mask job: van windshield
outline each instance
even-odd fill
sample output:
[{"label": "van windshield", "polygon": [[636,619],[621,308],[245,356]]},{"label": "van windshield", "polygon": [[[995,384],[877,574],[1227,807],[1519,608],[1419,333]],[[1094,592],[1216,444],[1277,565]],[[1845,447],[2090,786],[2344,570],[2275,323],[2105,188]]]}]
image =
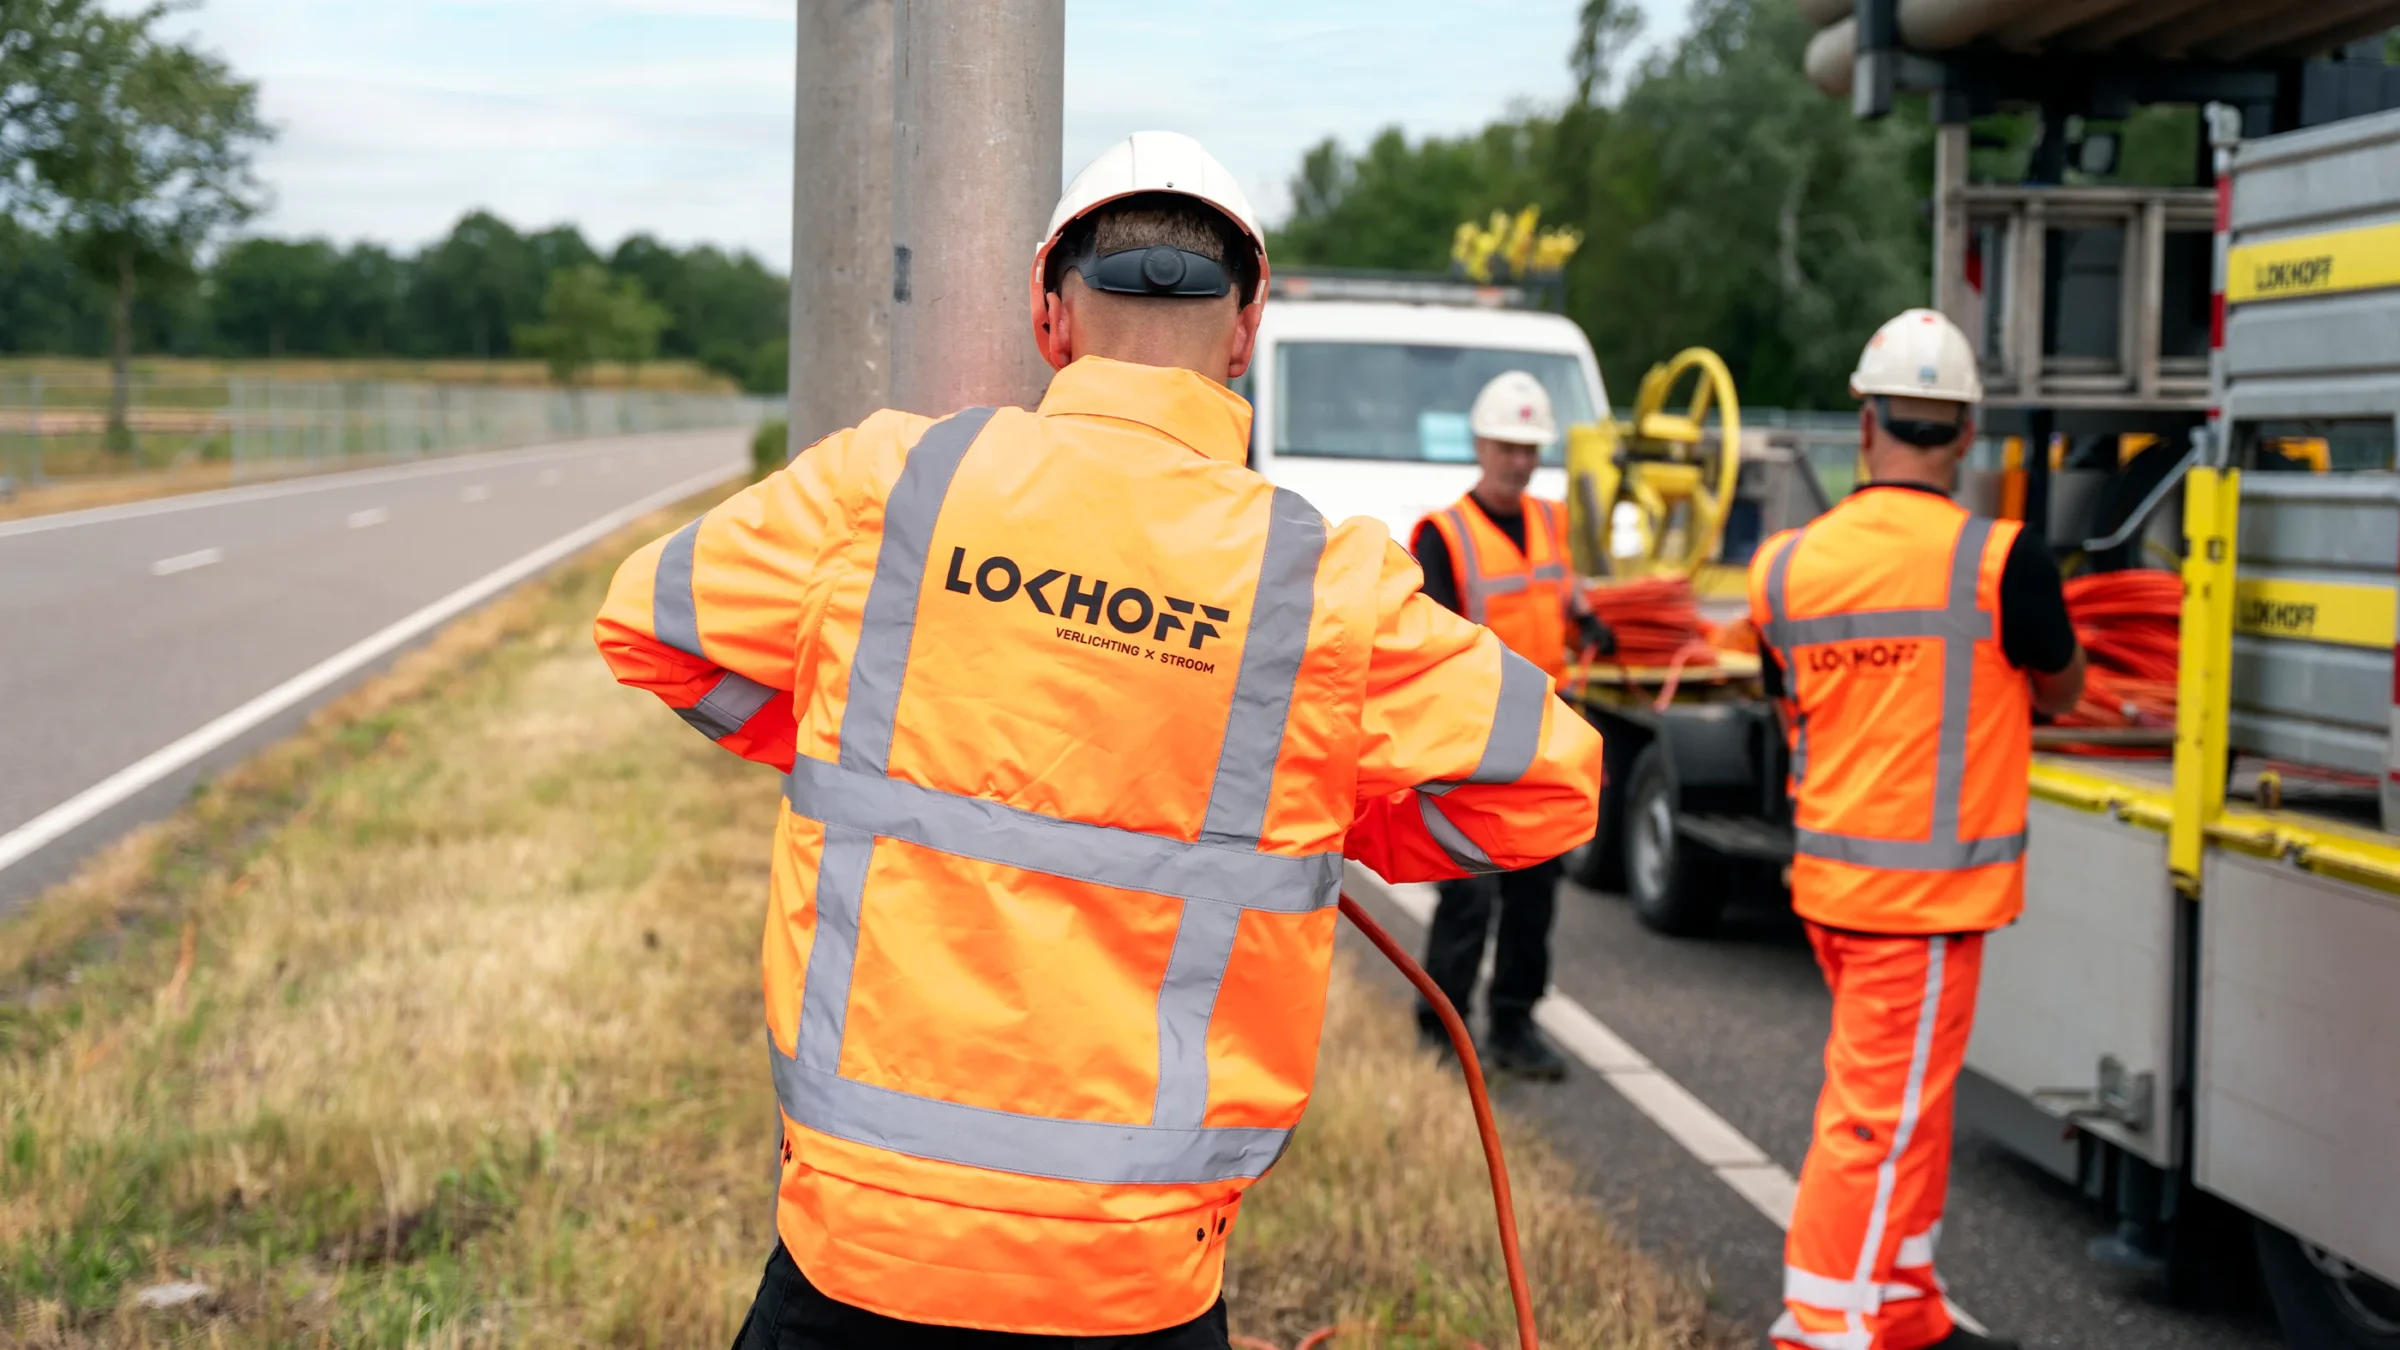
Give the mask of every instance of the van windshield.
[{"label": "van windshield", "polygon": [[[1511,369],[1532,373],[1548,391],[1561,427],[1596,419],[1580,362],[1573,355],[1452,346],[1387,343],[1290,342],[1277,347],[1274,451],[1277,455],[1430,462],[1472,463],[1475,454],[1467,416],[1476,395],[1491,378]],[[1563,464],[1564,437],[1544,450],[1543,463]]]}]

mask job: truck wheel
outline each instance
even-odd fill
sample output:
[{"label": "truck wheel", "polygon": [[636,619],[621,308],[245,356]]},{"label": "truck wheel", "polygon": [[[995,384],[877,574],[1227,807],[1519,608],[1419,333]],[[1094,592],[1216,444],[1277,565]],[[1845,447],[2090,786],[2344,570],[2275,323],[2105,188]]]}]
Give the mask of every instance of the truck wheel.
[{"label": "truck wheel", "polygon": [[1626,786],[1618,756],[1604,750],[1604,778],[1598,804],[1597,828],[1592,841],[1568,853],[1563,860],[1570,879],[1586,889],[1620,895],[1626,888],[1625,851],[1625,812]]},{"label": "truck wheel", "polygon": [[1706,856],[1676,834],[1677,796],[1662,745],[1654,744],[1644,749],[1635,762],[1627,784],[1623,838],[1627,893],[1642,924],[1656,931],[1677,936],[1700,936],[1714,926],[1722,906],[1722,894],[1708,884]]},{"label": "truck wheel", "polygon": [[2261,1221],[2254,1224],[2261,1270],[2287,1343],[2295,1350],[2400,1350],[2400,1290],[2354,1267],[2331,1253]]}]

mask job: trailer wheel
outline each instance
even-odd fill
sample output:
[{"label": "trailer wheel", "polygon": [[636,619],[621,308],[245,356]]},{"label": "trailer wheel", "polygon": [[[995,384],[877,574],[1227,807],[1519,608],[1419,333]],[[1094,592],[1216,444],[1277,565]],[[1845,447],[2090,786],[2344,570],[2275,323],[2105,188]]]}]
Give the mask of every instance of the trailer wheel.
[{"label": "trailer wheel", "polygon": [[1678,936],[1700,936],[1714,926],[1723,905],[1722,892],[1708,884],[1707,856],[1677,835],[1677,795],[1663,746],[1655,743],[1641,751],[1629,776],[1624,817],[1624,861],[1628,896],[1641,923],[1655,931]]},{"label": "trailer wheel", "polygon": [[2255,1227],[2260,1267],[2287,1343],[2296,1350],[2400,1350],[2400,1291],[2347,1263],[2342,1258],[2263,1222],[2256,1222]]},{"label": "trailer wheel", "polygon": [[1637,757],[1619,750],[1624,735],[1612,732],[1606,739],[1603,749],[1603,781],[1599,796],[1597,826],[1593,840],[1567,854],[1563,860],[1570,879],[1586,889],[1618,895],[1626,891],[1625,834],[1628,765]]}]

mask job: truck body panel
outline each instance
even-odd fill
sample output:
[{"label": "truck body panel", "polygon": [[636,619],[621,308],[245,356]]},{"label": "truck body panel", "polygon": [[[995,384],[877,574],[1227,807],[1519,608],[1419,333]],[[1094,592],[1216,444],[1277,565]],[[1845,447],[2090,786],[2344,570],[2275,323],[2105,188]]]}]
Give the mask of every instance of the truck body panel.
[{"label": "truck body panel", "polygon": [[2202,1187],[2392,1283],[2400,1284],[2400,1040],[2393,1022],[2396,977],[2400,977],[2400,896],[2305,871],[2286,862],[2212,849],[2205,864],[2195,1088],[2194,1177]]}]

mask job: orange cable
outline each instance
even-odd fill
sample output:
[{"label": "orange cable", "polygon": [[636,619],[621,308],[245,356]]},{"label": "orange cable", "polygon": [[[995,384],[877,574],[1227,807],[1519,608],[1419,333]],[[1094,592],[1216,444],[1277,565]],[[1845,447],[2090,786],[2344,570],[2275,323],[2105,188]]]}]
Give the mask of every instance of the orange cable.
[{"label": "orange cable", "polygon": [[[2173,573],[2148,568],[2084,575],[2066,581],[2064,590],[2069,617],[2088,660],[2084,694],[2076,709],[2057,718],[2054,725],[2070,727],[2173,727],[2175,720],[2182,581]],[[2069,753],[2165,755],[2164,748],[2130,752],[2121,747],[2067,747]]]},{"label": "orange cable", "polygon": [[[1441,1020],[1462,1067],[1490,1177],[1502,1251],[1517,1326],[1519,1350],[1539,1350],[1530,1291],[1519,1248],[1513,1203],[1499,1132],[1482,1071],[1464,1020],[1428,974],[1363,907],[1345,893],[1338,904],[1342,913],[1406,977]],[[1330,1333],[1312,1337],[1320,1345]]]}]

